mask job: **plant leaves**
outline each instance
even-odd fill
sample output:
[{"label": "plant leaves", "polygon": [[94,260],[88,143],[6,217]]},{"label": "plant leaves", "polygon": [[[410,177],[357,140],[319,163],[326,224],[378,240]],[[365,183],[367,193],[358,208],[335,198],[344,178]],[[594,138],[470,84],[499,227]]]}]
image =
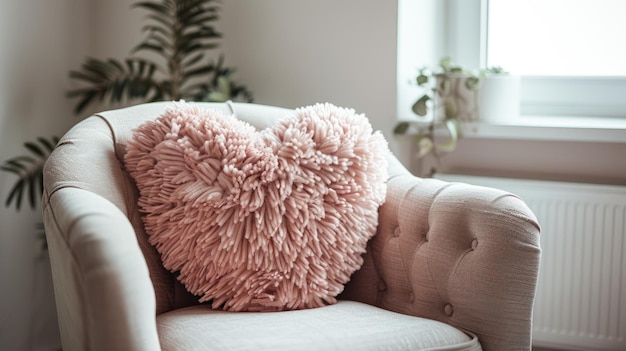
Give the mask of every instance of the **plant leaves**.
[{"label": "plant leaves", "polygon": [[424,157],[433,151],[434,147],[434,143],[431,137],[423,134],[421,134],[417,136],[418,153],[417,157],[419,158],[423,158]]},{"label": "plant leaves", "polygon": [[216,68],[212,65],[205,65],[188,71],[184,71],[183,74],[185,80],[191,78],[195,76],[203,75],[207,75],[214,72]]},{"label": "plant leaves", "polygon": [[132,7],[140,8],[163,15],[168,15],[170,9],[166,6],[165,5],[147,1],[143,1],[141,2],[137,2],[132,5]]},{"label": "plant leaves", "polygon": [[59,141],[59,137],[53,136],[49,140],[43,137],[37,137],[36,141],[43,146],[44,146],[47,151],[48,154],[52,152],[56,146],[56,145]]},{"label": "plant leaves", "polygon": [[185,16],[181,16],[181,22],[185,23],[190,26],[194,25],[199,26],[206,26],[210,22],[217,21],[219,18],[216,12],[196,11],[196,12]]},{"label": "plant leaves", "polygon": [[134,52],[143,51],[141,50],[151,51],[155,52],[160,55],[163,55],[165,51],[164,47],[159,45],[158,45],[145,42],[136,46],[132,51]]},{"label": "plant leaves", "polygon": [[4,164],[0,165],[0,170],[1,170],[13,173],[19,176],[20,174],[24,173],[26,169],[28,164],[33,163],[36,161],[33,157],[27,156],[18,156],[4,161]]},{"label": "plant leaves", "polygon": [[189,0],[185,1],[181,1],[178,7],[176,15],[181,23],[187,23],[196,15],[206,13],[217,13],[218,8],[214,6],[208,6],[208,4],[211,0]]},{"label": "plant leaves", "polygon": [[13,201],[14,203],[15,201],[15,207],[18,211],[21,208],[22,198],[23,193],[24,189],[24,184],[25,180],[23,179],[19,179],[14,185],[11,190],[5,202],[5,207],[9,207]]},{"label": "plant leaves", "polygon": [[32,142],[25,142],[24,145],[25,149],[26,148],[30,151],[38,156],[43,157],[45,157],[45,153],[36,143]]},{"label": "plant leaves", "polygon": [[91,59],[83,65],[83,69],[88,72],[96,72],[101,78],[96,82],[89,80],[82,82],[87,87],[82,87],[68,92],[68,96],[73,97],[79,97],[79,101],[75,107],[75,112],[79,113],[89,104],[98,98],[102,101],[108,99],[111,103],[122,102],[126,97],[133,98],[144,98],[150,94],[157,96],[162,96],[161,87],[159,83],[153,79],[153,75],[156,70],[156,64],[142,59],[133,58],[127,59],[122,63],[116,59],[100,60]]},{"label": "plant leaves", "polygon": [[[36,207],[37,201],[37,197],[42,195],[42,191],[38,191],[39,183],[39,179],[42,174],[41,169],[36,172],[31,173],[27,180],[28,186],[28,198],[30,207],[33,209]],[[40,166],[43,167],[43,164]]]},{"label": "plant leaves", "polygon": [[[78,102],[75,106],[74,111],[75,114],[78,114],[86,108],[95,98],[98,94],[98,92],[93,90],[89,90],[82,93],[76,93],[77,96],[81,96],[80,100]],[[67,95],[71,97],[72,97],[72,92],[71,92]]]},{"label": "plant leaves", "polygon": [[451,85],[448,76],[444,75],[438,75],[437,78],[437,92],[440,96],[444,96],[449,94],[450,92],[450,87]]},{"label": "plant leaves", "polygon": [[162,26],[151,24],[147,24],[149,25],[144,25],[142,28],[142,32],[148,32],[150,36],[154,33],[159,33],[165,37],[171,37],[173,36],[172,29],[169,27]]},{"label": "plant leaves", "polygon": [[448,119],[456,118],[458,113],[458,109],[457,104],[454,98],[445,98],[444,101],[444,108],[445,118]]},{"label": "plant leaves", "polygon": [[468,90],[473,91],[474,91],[478,90],[480,81],[479,77],[471,76],[465,79],[465,86]]},{"label": "plant leaves", "polygon": [[450,136],[449,140],[447,142],[437,145],[436,148],[445,152],[451,152],[455,150],[457,145],[457,142],[460,136],[460,126],[456,119],[448,119],[445,124]]},{"label": "plant leaves", "polygon": [[[204,54],[202,53],[195,54],[197,55],[190,57],[192,58],[187,57],[182,61],[183,67],[185,67],[188,72],[191,67],[192,67],[198,63],[204,58]],[[185,75],[185,73],[182,74]]]},{"label": "plant leaves", "polygon": [[464,72],[463,68],[459,66],[453,66],[455,67],[450,67],[448,71],[450,73],[454,73],[459,74]]},{"label": "plant leaves", "polygon": [[164,15],[160,16],[156,14],[152,14],[147,16],[146,17],[146,18],[154,21],[166,28],[173,30],[173,22],[170,16]]},{"label": "plant leaves", "polygon": [[394,127],[393,134],[397,135],[401,135],[406,133],[408,130],[410,125],[408,122],[404,121],[400,122]]},{"label": "plant leaves", "polygon": [[428,76],[422,73],[421,74],[420,73],[416,79],[416,83],[417,81],[418,86],[422,86],[428,83],[429,79]]},{"label": "plant leaves", "polygon": [[412,107],[412,111],[419,116],[424,116],[427,114],[428,110],[427,103],[430,99],[430,96],[426,95],[424,95],[414,103]]},{"label": "plant leaves", "polygon": [[[88,58],[80,69],[70,72],[70,77],[82,83],[78,88],[68,91],[67,96],[77,100],[74,110],[77,114],[97,100],[118,103],[130,98],[139,98],[145,101],[196,97],[202,99],[220,100],[237,97],[246,101],[252,101],[252,94],[244,86],[236,84],[231,78],[233,70],[223,66],[222,56],[216,64],[202,64],[202,60],[207,57],[206,52],[220,46],[217,40],[221,35],[212,24],[219,19],[219,0],[167,0],[149,1],[135,2],[132,6],[148,12],[144,17],[147,22],[141,30],[147,36],[131,51],[131,55],[145,53],[156,54],[159,59],[156,64],[145,58],[133,57],[128,61],[111,59],[103,60]],[[202,82],[189,87],[190,80],[199,81],[203,74],[207,76],[206,83]]]},{"label": "plant leaves", "polygon": [[210,92],[207,96],[207,100],[210,102],[223,102],[229,100],[230,96],[230,82],[227,76],[218,77],[216,89]]},{"label": "plant leaves", "polygon": [[444,72],[449,72],[451,68],[452,62],[451,58],[447,56],[442,58],[441,57],[439,64],[441,68],[442,68]]},{"label": "plant leaves", "polygon": [[36,208],[38,198],[42,195],[42,187],[43,167],[48,157],[58,142],[59,138],[54,136],[49,139],[39,137],[34,141],[28,141],[23,144],[24,148],[33,155],[23,155],[14,157],[4,161],[0,168],[0,170],[12,173],[16,175],[17,179],[5,201],[5,206],[8,207],[13,203],[16,209],[20,210],[23,200],[24,195],[27,195],[29,204],[32,209]]}]

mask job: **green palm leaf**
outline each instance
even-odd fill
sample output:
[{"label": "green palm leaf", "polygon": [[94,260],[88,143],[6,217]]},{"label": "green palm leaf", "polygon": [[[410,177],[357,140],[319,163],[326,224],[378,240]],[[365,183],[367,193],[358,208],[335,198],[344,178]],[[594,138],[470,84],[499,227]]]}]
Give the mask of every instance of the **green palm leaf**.
[{"label": "green palm leaf", "polygon": [[83,82],[84,87],[69,91],[68,97],[81,97],[75,108],[75,112],[79,113],[88,105],[96,100],[103,101],[108,99],[111,103],[120,102],[127,98],[138,98],[146,100],[155,100],[163,97],[165,93],[160,84],[154,77],[157,68],[155,64],[146,60],[138,59],[127,59],[123,63],[112,58],[105,61],[96,59],[88,59],[82,66],[82,71],[70,71],[70,77]]},{"label": "green palm leaf", "polygon": [[245,86],[237,84],[232,78],[235,71],[234,69],[224,66],[224,57],[220,56],[217,62],[213,62],[202,68],[185,73],[188,75],[202,75],[206,73],[211,73],[211,77],[207,81],[194,84],[185,88],[182,95],[192,97],[193,100],[199,101],[220,102],[230,100],[249,102],[253,102],[253,98],[252,94]]},{"label": "green palm leaf", "polygon": [[219,17],[217,14],[217,8],[208,8],[201,11],[196,11],[192,13],[185,15],[179,16],[181,17],[181,21],[185,23],[189,26],[194,25],[202,26],[209,22],[215,21],[219,19]]},{"label": "green palm leaf", "polygon": [[8,207],[13,204],[17,210],[20,210],[23,202],[24,196],[27,195],[29,204],[31,209],[35,209],[37,204],[37,199],[41,198],[43,187],[43,167],[45,162],[59,140],[58,138],[53,136],[49,139],[40,137],[33,141],[24,143],[24,148],[33,155],[27,155],[17,156],[7,160],[0,166],[0,170],[11,173],[17,176],[17,179],[10,191],[5,201],[5,206]]},{"label": "green palm leaf", "polygon": [[141,28],[146,37],[130,51],[132,55],[148,52],[157,55],[157,63],[138,57],[132,57],[124,61],[112,59],[107,60],[87,59],[80,69],[70,72],[70,77],[80,82],[81,86],[69,92],[67,96],[78,99],[75,108],[76,113],[80,113],[87,106],[97,101],[122,102],[128,98],[137,98],[146,101],[153,101],[165,99],[208,100],[235,98],[245,101],[252,101],[252,95],[244,86],[236,84],[232,78],[233,70],[224,66],[222,58],[215,64],[205,61],[207,51],[215,49],[219,46],[218,40],[222,35],[212,26],[219,18],[219,0],[143,0],[135,3],[131,6],[146,11],[147,24]]},{"label": "green palm leaf", "polygon": [[132,5],[132,7],[144,8],[145,9],[151,12],[152,12],[166,16],[169,12],[170,8],[169,4],[166,3],[168,2],[157,3],[146,1],[141,1],[143,2],[138,2]]}]

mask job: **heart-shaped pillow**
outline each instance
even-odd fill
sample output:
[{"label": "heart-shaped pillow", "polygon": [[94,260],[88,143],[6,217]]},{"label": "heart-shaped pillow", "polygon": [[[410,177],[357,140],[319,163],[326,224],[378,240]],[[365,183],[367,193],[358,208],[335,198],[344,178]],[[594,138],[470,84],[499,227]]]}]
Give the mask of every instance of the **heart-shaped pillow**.
[{"label": "heart-shaped pillow", "polygon": [[367,242],[375,233],[378,221],[378,207],[385,199],[387,174],[387,143],[380,132],[374,132],[364,115],[328,104],[319,104],[300,109],[282,119],[274,126],[259,132],[250,125],[220,111],[203,109],[196,105],[178,102],[161,116],[138,127],[128,145],[125,163],[140,192],[139,203],[149,241],[158,251],[167,270],[178,273],[178,278],[190,292],[200,297],[200,302],[212,300],[212,307],[235,311],[270,311],[311,308],[333,303],[352,273],[360,267]]}]

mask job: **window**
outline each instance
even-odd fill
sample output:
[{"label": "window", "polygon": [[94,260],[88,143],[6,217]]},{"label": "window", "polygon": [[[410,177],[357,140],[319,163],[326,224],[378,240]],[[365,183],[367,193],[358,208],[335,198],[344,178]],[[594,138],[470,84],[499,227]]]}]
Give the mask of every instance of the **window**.
[{"label": "window", "polygon": [[486,57],[488,66],[503,66],[513,73],[528,76],[549,76],[622,77],[626,76],[626,47],[624,41],[626,34],[626,22],[623,17],[626,12],[626,0],[490,0],[488,4],[487,17],[487,40]]},{"label": "window", "polygon": [[626,1],[619,0],[483,0],[483,32],[485,36],[483,51],[487,66],[501,66],[513,73],[522,75],[522,113],[529,114],[559,115],[608,116],[626,117],[626,47],[622,44],[626,38],[626,22],[622,20],[626,9]]},{"label": "window", "polygon": [[415,91],[406,87],[408,81],[414,78],[418,67],[436,64],[441,57],[449,56],[465,67],[482,68],[496,65],[521,76],[521,114],[535,116],[612,117],[626,118],[626,45],[626,21],[622,20],[626,7],[625,0],[398,0],[398,110],[401,119],[408,114],[403,112],[415,96]]}]

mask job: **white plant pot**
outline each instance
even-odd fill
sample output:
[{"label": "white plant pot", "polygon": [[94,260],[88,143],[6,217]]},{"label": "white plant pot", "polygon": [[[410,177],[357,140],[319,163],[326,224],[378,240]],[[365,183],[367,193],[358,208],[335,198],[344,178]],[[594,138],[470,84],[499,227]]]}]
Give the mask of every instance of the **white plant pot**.
[{"label": "white plant pot", "polygon": [[504,122],[516,119],[520,116],[520,80],[519,76],[511,75],[492,75],[482,79],[480,88],[478,92],[478,99],[479,119],[488,122]]}]

